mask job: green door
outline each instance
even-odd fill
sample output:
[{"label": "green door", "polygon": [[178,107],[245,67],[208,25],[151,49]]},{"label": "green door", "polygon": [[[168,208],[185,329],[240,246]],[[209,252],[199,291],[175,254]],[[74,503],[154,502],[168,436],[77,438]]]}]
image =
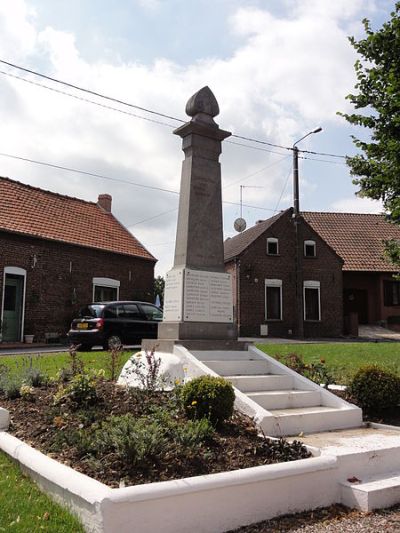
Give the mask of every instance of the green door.
[{"label": "green door", "polygon": [[23,300],[24,278],[25,277],[13,274],[6,274],[4,293],[3,320],[3,341],[21,341],[21,329],[23,309]]}]

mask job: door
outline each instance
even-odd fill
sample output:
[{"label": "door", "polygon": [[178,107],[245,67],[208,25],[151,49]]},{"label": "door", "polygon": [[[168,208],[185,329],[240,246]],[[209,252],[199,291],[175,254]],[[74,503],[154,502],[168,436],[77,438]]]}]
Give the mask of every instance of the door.
[{"label": "door", "polygon": [[352,313],[358,313],[358,320],[360,324],[368,324],[368,291],[360,289],[344,289],[344,315],[348,316]]},{"label": "door", "polygon": [[3,316],[3,327],[2,331],[3,335],[3,341],[7,341],[12,342],[21,340],[21,332],[23,309],[24,277],[16,274],[6,274],[5,280],[4,293]]}]

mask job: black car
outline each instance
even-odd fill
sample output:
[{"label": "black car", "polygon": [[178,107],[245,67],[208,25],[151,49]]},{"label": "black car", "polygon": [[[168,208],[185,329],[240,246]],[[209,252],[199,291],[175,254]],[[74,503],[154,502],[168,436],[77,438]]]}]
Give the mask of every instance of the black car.
[{"label": "black car", "polygon": [[148,302],[130,301],[113,301],[111,302],[96,302],[87,305],[80,310],[79,317],[72,321],[68,336],[71,343],[80,345],[79,350],[87,350],[96,345],[102,345],[104,349],[108,349],[110,341],[123,344],[132,344],[140,342],[142,338],[157,338],[158,323],[163,319],[162,309]]}]

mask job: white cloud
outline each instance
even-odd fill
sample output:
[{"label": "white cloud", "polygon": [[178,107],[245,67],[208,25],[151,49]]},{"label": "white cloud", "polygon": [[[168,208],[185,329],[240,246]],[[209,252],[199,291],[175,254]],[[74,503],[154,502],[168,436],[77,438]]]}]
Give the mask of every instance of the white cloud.
[{"label": "white cloud", "polygon": [[[337,123],[336,111],[345,107],[344,97],[354,85],[354,52],[348,44],[344,21],[352,25],[363,7],[372,3],[359,0],[328,2],[298,0],[287,2],[292,11],[283,19],[264,9],[245,7],[235,11],[230,19],[230,28],[240,42],[232,56],[207,58],[184,67],[163,57],[149,65],[132,62],[111,64],[100,54],[94,62],[86,61],[80,53],[77,36],[53,27],[40,28],[29,2],[22,0],[3,0],[0,5],[0,56],[13,58],[16,63],[36,65],[50,75],[141,106],[184,118],[184,107],[189,96],[206,84],[212,88],[220,104],[221,114],[217,120],[224,129],[288,145],[310,128]],[[3,151],[168,189],[179,189],[182,154],[180,139],[172,135],[171,129],[149,123],[1,76],[0,81],[3,98],[0,102],[2,121],[0,144]],[[109,181],[80,176],[14,162],[1,158],[0,173],[46,188],[92,200],[102,191],[113,194],[113,208],[116,214],[161,260],[160,272],[165,271],[172,258],[175,235],[176,214],[171,213],[137,226],[131,224],[174,208],[177,202],[171,195],[143,190]],[[273,209],[281,196],[290,168],[290,159],[274,163],[285,156],[245,148],[225,143],[222,160],[223,185],[238,182],[234,186],[224,189],[224,200],[239,202],[239,184],[254,185],[263,189],[246,189],[246,202]],[[245,214],[249,224],[271,215],[271,211],[246,209]],[[61,88],[68,92],[141,115],[147,114],[68,89]],[[228,232],[240,207],[231,207],[224,213]],[[155,9],[161,5],[159,0],[138,0],[143,7]],[[302,183],[305,192],[311,193],[315,187],[310,179]],[[279,207],[287,207],[289,184]],[[251,177],[247,176],[264,167],[269,168]],[[176,127],[177,123],[167,119],[159,119]]]},{"label": "white cloud", "polygon": [[362,198],[357,196],[350,198],[344,198],[336,201],[332,203],[332,210],[341,212],[358,213],[373,213],[378,214],[383,212],[383,207],[382,202],[366,198]]}]

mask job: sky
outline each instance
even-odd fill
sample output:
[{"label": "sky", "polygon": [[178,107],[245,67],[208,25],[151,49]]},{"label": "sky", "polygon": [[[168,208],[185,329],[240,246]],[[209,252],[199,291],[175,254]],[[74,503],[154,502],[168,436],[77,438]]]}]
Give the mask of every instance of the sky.
[{"label": "sky", "polygon": [[[389,18],[395,0],[165,0],[0,0],[0,59],[143,108],[184,120],[187,99],[207,84],[219,101],[220,113],[216,120],[220,127],[237,135],[288,147],[308,132],[322,126],[322,132],[308,136],[298,147],[304,150],[341,155],[356,154],[350,135],[360,133],[336,113],[353,110],[345,97],[354,90],[356,56],[347,36],[363,37],[362,18],[368,18],[376,30]],[[179,122],[94,96],[0,64],[0,174],[33,186],[95,202],[102,192],[113,195],[112,212],[157,259],[156,275],[164,275],[173,265],[181,166],[181,139],[172,133]],[[292,151],[230,137],[223,143],[221,159],[224,226],[224,238],[235,236],[234,221],[241,213],[248,227],[292,205]],[[315,211],[381,212],[381,204],[355,196],[357,189],[342,158],[303,153],[308,159],[300,159],[300,210]],[[79,170],[87,173],[71,172],[9,157],[10,155]],[[239,206],[241,185],[244,205]]]}]

